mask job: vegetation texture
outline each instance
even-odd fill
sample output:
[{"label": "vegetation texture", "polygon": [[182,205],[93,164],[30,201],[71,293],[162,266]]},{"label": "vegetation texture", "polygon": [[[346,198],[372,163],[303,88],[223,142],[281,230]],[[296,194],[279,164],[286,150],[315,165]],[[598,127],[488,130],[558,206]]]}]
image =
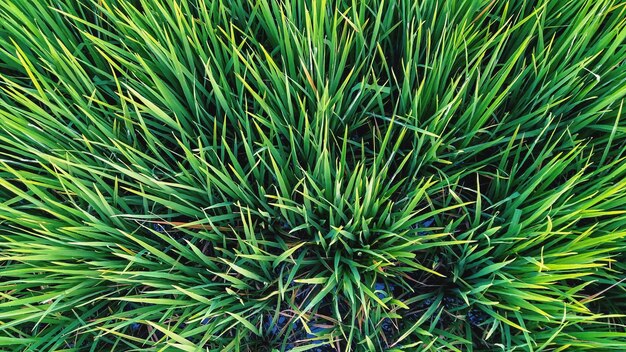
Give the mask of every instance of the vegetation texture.
[{"label": "vegetation texture", "polygon": [[532,351],[626,350],[626,123],[623,111],[626,95],[626,2],[610,0],[449,0],[443,1],[379,0],[0,0],[0,350],[5,351]]}]

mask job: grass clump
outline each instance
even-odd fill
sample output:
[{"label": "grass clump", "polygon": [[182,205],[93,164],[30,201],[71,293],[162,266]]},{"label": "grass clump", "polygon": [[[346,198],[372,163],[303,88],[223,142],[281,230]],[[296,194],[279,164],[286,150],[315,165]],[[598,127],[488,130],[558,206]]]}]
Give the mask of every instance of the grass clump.
[{"label": "grass clump", "polygon": [[626,128],[623,107],[626,94],[626,2],[610,0],[476,1],[184,0],[0,0],[0,349],[8,351],[502,351],[625,350]]}]

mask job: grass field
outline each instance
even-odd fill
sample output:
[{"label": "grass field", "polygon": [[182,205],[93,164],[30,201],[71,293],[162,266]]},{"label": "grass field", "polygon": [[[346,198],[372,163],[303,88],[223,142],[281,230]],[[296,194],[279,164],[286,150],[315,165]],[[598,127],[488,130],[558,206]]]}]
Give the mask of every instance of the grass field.
[{"label": "grass field", "polygon": [[0,351],[626,351],[626,3],[622,0],[276,0],[0,0]]}]

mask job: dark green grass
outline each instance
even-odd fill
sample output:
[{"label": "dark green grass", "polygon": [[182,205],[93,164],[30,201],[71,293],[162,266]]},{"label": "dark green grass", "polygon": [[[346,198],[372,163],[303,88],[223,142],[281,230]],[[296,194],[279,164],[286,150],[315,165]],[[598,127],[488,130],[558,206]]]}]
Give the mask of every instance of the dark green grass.
[{"label": "dark green grass", "polygon": [[0,351],[26,351],[535,351],[626,350],[626,265],[626,119],[622,111],[626,94],[626,2],[609,0],[465,1],[127,0],[0,0]]}]

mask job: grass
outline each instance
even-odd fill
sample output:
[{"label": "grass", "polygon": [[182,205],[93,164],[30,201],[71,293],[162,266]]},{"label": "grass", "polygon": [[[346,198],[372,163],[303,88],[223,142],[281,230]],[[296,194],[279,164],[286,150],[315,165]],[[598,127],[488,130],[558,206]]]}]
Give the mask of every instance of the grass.
[{"label": "grass", "polygon": [[10,351],[602,351],[626,349],[626,206],[626,2],[610,0],[473,1],[235,0],[0,0],[0,350]]}]

